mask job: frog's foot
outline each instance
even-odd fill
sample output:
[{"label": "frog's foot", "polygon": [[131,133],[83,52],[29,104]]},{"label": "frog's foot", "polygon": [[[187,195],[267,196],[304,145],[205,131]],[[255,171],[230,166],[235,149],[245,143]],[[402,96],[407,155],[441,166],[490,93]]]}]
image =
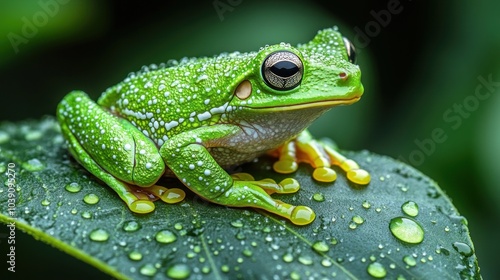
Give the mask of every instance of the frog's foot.
[{"label": "frog's foot", "polygon": [[[315,214],[313,210],[306,206],[294,206],[272,198],[268,193],[269,190],[276,190],[281,189],[284,187],[266,180],[256,181],[240,181],[234,180],[232,187],[216,198],[212,199],[213,202],[234,207],[248,207],[259,208],[286,218],[296,225],[306,225],[312,222],[315,218]],[[270,186],[274,184],[274,187]]]},{"label": "frog's foot", "polygon": [[129,187],[132,193],[140,200],[144,200],[155,201],[159,199],[166,203],[171,204],[177,203],[181,201],[185,198],[185,193],[182,189],[176,188],[171,188],[169,189],[165,187],[157,185],[153,185],[147,188],[134,186],[130,185]]},{"label": "frog's foot", "polygon": [[112,176],[105,174],[101,174],[101,178],[114,190],[127,205],[132,212],[140,214],[151,213],[155,208],[154,201],[160,199],[165,202],[171,204],[179,202],[183,200],[185,196],[185,192],[183,190],[176,188],[172,188],[168,189],[159,185],[155,185],[148,187],[140,187],[128,184],[116,179]]},{"label": "frog's foot", "polygon": [[334,149],[331,145],[314,140],[308,131],[304,131],[296,138],[286,143],[276,150],[270,153],[280,158],[273,166],[274,170],[279,173],[287,174],[296,171],[298,162],[304,162],[308,163],[315,169],[312,175],[315,180],[322,182],[331,182],[335,181],[337,177],[336,172],[331,168],[331,164],[339,166],[342,170],[346,172],[348,180],[356,184],[365,185],[370,182],[370,176],[368,172],[360,168],[358,164],[354,161],[345,157]]},{"label": "frog's foot", "polygon": [[278,183],[272,179],[268,178],[256,181],[252,175],[247,173],[235,173],[230,176],[236,181],[245,181],[250,182],[256,186],[260,187],[269,194],[277,193],[284,194],[295,193],[300,189],[300,185],[297,180],[291,178],[287,178]]}]

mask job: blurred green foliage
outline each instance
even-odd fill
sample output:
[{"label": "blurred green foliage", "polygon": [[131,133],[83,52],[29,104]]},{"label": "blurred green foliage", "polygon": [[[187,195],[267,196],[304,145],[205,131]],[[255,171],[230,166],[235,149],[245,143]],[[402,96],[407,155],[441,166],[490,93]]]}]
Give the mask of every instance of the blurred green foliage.
[{"label": "blurred green foliage", "polygon": [[[500,219],[500,114],[500,90],[496,86],[487,99],[468,104],[481,83],[478,77],[500,81],[500,18],[497,13],[500,9],[500,2],[489,0],[471,2],[447,1],[362,1],[339,3],[328,1],[208,1],[160,4],[114,1],[47,0],[31,1],[1,0],[0,5],[0,88],[1,99],[0,120],[19,120],[53,114],[58,101],[70,90],[83,89],[96,99],[104,89],[123,79],[128,72],[139,70],[142,65],[190,56],[214,55],[226,51],[250,51],[264,45],[285,41],[294,44],[307,41],[321,28],[337,25],[345,36],[358,42],[359,63],[363,70],[365,96],[358,104],[334,109],[315,123],[312,130],[315,135],[332,137],[344,149],[365,149],[405,160],[436,180],[452,199],[461,213],[467,217],[483,276],[487,279],[500,275],[499,267],[494,262],[500,243],[495,241],[499,233],[495,225]],[[33,36],[15,50],[9,37],[12,32],[21,36],[26,20],[33,22],[37,16],[39,24]],[[47,2],[59,3],[59,10],[44,23],[42,13]],[[435,129],[442,131],[439,143],[432,139]],[[363,44],[358,30],[364,31],[369,40]],[[398,13],[383,13],[397,3]]]}]

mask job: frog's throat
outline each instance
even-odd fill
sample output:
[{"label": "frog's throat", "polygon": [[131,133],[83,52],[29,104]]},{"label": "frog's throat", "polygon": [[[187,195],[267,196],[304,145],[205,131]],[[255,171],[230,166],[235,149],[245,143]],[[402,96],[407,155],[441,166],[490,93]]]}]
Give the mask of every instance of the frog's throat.
[{"label": "frog's throat", "polygon": [[262,111],[289,111],[296,110],[313,108],[322,107],[326,108],[341,105],[349,105],[354,103],[360,100],[361,96],[357,96],[349,99],[323,100],[296,104],[290,104],[281,106],[279,105],[274,106],[256,107],[251,107],[251,109]]}]

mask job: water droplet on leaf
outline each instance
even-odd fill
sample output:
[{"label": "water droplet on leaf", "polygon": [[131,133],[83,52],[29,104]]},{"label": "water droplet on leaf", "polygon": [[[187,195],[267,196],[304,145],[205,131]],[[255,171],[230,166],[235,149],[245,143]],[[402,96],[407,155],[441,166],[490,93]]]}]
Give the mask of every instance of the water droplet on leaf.
[{"label": "water droplet on leaf", "polygon": [[138,261],[142,259],[142,254],[140,252],[136,251],[133,251],[128,254],[130,255],[128,255],[131,260]]},{"label": "water droplet on leaf", "polygon": [[411,201],[406,201],[401,207],[402,211],[407,215],[413,217],[417,216],[419,211],[419,207],[418,206],[415,202]]},{"label": "water droplet on leaf", "polygon": [[466,243],[458,242],[454,242],[452,245],[455,250],[465,257],[469,257],[472,256],[473,252],[472,248],[467,244]]},{"label": "water droplet on leaf", "polygon": [[85,203],[90,204],[88,205],[93,205],[99,202],[99,197],[96,195],[92,193],[85,195],[83,199]]},{"label": "water droplet on leaf", "polygon": [[96,229],[89,234],[89,238],[94,241],[101,242],[107,241],[109,237],[109,233],[106,231],[102,229]]},{"label": "water droplet on leaf", "polygon": [[393,235],[398,239],[404,242],[412,244],[417,244],[423,241],[424,236],[424,232],[422,227],[415,221],[411,219],[403,217],[393,218],[390,222],[389,227]]},{"label": "water droplet on leaf", "polygon": [[325,201],[325,198],[323,194],[321,193],[316,193],[313,195],[313,199],[316,201],[321,202]]},{"label": "water droplet on leaf", "polygon": [[367,272],[370,273],[368,274],[375,278],[384,278],[387,274],[386,270],[383,265],[377,262],[372,262],[374,263],[369,264],[367,268]]},{"label": "water droplet on leaf", "polygon": [[177,238],[175,234],[172,232],[168,230],[162,230],[156,234],[155,238],[157,242],[166,244],[174,242]]},{"label": "water droplet on leaf", "polygon": [[416,262],[417,263],[414,257],[410,255],[408,255],[403,257],[403,261],[409,266],[411,267],[416,266]]},{"label": "water droplet on leaf", "polygon": [[139,228],[140,230],[140,224],[135,221],[127,221],[129,222],[125,222],[123,226],[123,230],[127,232],[133,232],[138,230]]},{"label": "water droplet on leaf", "polygon": [[72,193],[76,193],[80,191],[82,188],[78,183],[74,182],[71,183],[65,186],[65,190]]},{"label": "water droplet on leaf", "polygon": [[45,167],[40,160],[39,160],[35,158],[33,159],[31,159],[24,163],[22,165],[23,168],[31,172],[39,171],[44,169]]},{"label": "water droplet on leaf", "polygon": [[156,274],[157,270],[153,265],[149,264],[146,264],[142,266],[139,271],[142,275],[149,276],[154,276]]}]

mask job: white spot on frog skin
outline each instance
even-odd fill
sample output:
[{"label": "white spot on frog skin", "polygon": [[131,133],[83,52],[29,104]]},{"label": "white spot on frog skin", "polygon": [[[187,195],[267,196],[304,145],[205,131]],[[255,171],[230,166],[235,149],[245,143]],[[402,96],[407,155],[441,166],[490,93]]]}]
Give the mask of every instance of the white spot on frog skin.
[{"label": "white spot on frog skin", "polygon": [[104,144],[103,143],[101,147],[103,150],[106,149],[106,145]]},{"label": "white spot on frog skin", "polygon": [[189,169],[194,170],[195,166],[194,164],[190,164],[189,167]]},{"label": "white spot on frog skin", "polygon": [[211,171],[207,169],[204,171],[204,173],[207,177],[208,176],[211,174]]},{"label": "white spot on frog skin", "polygon": [[130,151],[132,147],[131,146],[130,144],[126,144],[125,143],[124,148],[126,151]]},{"label": "white spot on frog skin", "polygon": [[165,127],[167,130],[168,131],[173,128],[177,126],[178,126],[179,123],[176,121],[172,121],[170,122],[165,124]]},{"label": "white spot on frog skin", "polygon": [[210,111],[211,114],[220,114],[225,112],[228,105],[227,101],[226,103],[218,107],[212,108]]},{"label": "white spot on frog skin", "polygon": [[203,161],[198,161],[197,164],[198,166],[202,166],[203,165]]},{"label": "white spot on frog skin", "polygon": [[210,103],[210,99],[206,99],[205,101],[204,99],[204,104],[207,105]]},{"label": "white spot on frog skin", "polygon": [[212,114],[211,116],[210,112],[206,111],[208,112],[205,112],[200,114],[199,113],[197,117],[199,121],[203,121],[208,119],[211,118]]},{"label": "white spot on frog skin", "polygon": [[151,169],[152,165],[152,164],[148,162],[148,164],[147,162],[145,166],[146,168],[147,169]]},{"label": "white spot on frog skin", "polygon": [[82,100],[81,97],[77,97],[75,100],[76,102],[80,102]]},{"label": "white spot on frog skin", "polygon": [[143,149],[142,149],[138,152],[142,155],[143,155],[147,152]]}]

